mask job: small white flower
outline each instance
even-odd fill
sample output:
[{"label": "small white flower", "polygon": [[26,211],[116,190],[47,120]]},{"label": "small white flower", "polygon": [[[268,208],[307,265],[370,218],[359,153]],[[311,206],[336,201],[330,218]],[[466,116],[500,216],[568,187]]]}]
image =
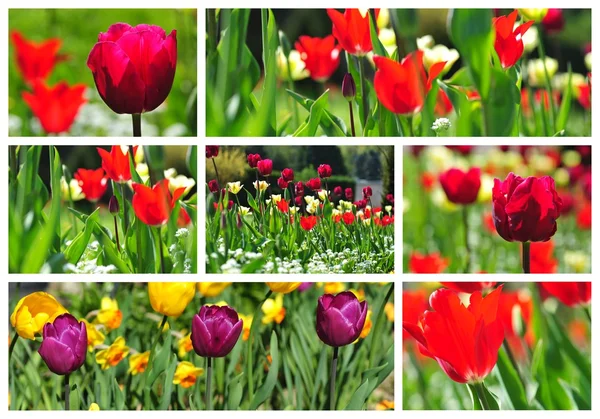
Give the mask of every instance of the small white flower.
[{"label": "small white flower", "polygon": [[434,122],[431,129],[437,133],[448,131],[451,126],[451,121],[447,118],[439,118],[434,121]]}]

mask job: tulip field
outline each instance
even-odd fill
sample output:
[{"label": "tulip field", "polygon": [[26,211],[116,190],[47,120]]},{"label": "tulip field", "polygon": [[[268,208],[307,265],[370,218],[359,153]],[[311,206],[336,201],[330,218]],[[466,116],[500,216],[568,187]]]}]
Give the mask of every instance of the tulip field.
[{"label": "tulip field", "polygon": [[8,204],[9,208],[8,251],[9,273],[81,273],[88,274],[121,273],[197,273],[196,194],[196,146],[123,146],[101,147],[75,146],[62,147],[48,146],[9,146],[10,163]]},{"label": "tulip field", "polygon": [[296,282],[238,283],[212,282],[88,283],[65,282],[61,283],[17,283],[10,287],[9,410],[385,410],[394,410],[394,283],[302,283]]},{"label": "tulip field", "polygon": [[[235,147],[206,146],[207,191],[206,212],[206,270],[210,273],[391,273],[394,268],[394,242],[393,147],[375,147],[360,155],[358,148],[348,147],[260,147],[261,154]],[[357,180],[350,176],[342,176],[346,169],[342,152],[353,153],[357,161],[369,159],[366,165],[369,173],[374,165],[380,165],[383,173],[365,174],[380,185],[379,193],[375,195],[373,187],[368,184],[355,192]],[[308,166],[286,166],[307,154],[313,163],[302,161]]]},{"label": "tulip field", "polygon": [[354,137],[517,136],[591,136],[591,9],[227,9],[207,9],[206,14],[206,132],[208,136],[350,136]]},{"label": "tulip field", "polygon": [[591,273],[591,229],[592,223],[591,146],[505,146],[501,147],[481,146],[416,146],[404,148],[403,247],[404,272],[418,273]]},{"label": "tulip field", "polygon": [[9,136],[69,135],[74,136],[195,136],[197,132],[197,45],[196,10],[92,9],[10,9],[8,14],[10,37],[9,82]]},{"label": "tulip field", "polygon": [[591,282],[513,282],[501,284],[494,282],[405,283],[402,300],[403,344],[403,409],[411,410],[591,410],[592,403],[591,384]]}]

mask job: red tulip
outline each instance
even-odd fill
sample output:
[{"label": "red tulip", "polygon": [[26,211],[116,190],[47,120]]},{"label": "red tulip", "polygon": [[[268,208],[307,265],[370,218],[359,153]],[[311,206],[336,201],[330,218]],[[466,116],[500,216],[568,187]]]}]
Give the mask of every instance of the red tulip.
[{"label": "red tulip", "polygon": [[212,193],[216,193],[219,192],[219,185],[217,180],[213,179],[208,182],[209,191]]},{"label": "red tulip", "polygon": [[551,33],[556,33],[561,32],[563,28],[565,23],[564,17],[561,9],[549,8],[547,13],[542,21],[542,26],[546,32]]},{"label": "red tulip", "polygon": [[585,305],[591,302],[591,282],[540,282],[539,284],[542,289],[565,305],[572,307],[580,305]]},{"label": "red tulip", "polygon": [[62,43],[61,39],[49,39],[38,43],[24,38],[20,32],[16,31],[11,31],[11,39],[15,49],[17,65],[22,76],[27,83],[31,85],[38,79],[46,80],[56,64],[67,57],[58,53]]},{"label": "red tulip", "polygon": [[331,177],[332,173],[332,169],[330,165],[326,164],[322,164],[318,167],[317,171],[320,178],[327,178]]},{"label": "red tulip", "polygon": [[436,360],[444,372],[453,380],[460,383],[470,383],[481,382],[492,370],[496,364],[498,351],[504,339],[504,327],[498,316],[498,302],[502,289],[501,285],[484,298],[479,291],[471,294],[469,306],[465,307],[456,292],[448,289],[439,289],[432,294],[429,300],[433,311],[427,311],[422,315],[420,324],[407,323],[403,321],[403,328],[417,340],[421,354]]},{"label": "red tulip", "polygon": [[92,72],[97,89],[104,102],[115,112],[121,114],[138,114],[156,109],[167,97],[172,87],[177,61],[177,46],[176,31],[174,30],[167,36],[164,30],[158,26],[143,24],[132,27],[125,23],[117,23],[110,26],[107,32],[99,34],[98,41],[92,49],[86,62]]},{"label": "red tulip", "polygon": [[342,195],[342,187],[340,186],[336,186],[333,191],[335,196],[341,197]]},{"label": "red tulip", "polygon": [[[424,312],[426,312],[429,306],[428,301],[428,296],[426,291],[422,289],[416,290],[403,290],[402,299],[402,322],[411,324],[418,325]],[[412,338],[412,335],[403,329],[403,341]]]},{"label": "red tulip", "polygon": [[[102,148],[97,147],[97,151],[102,159],[102,166],[109,178],[118,183],[124,183],[131,180],[131,176],[129,156],[129,150],[123,151],[122,146],[112,146],[110,153]],[[137,146],[133,146],[134,157],[137,151]]]},{"label": "red tulip", "polygon": [[273,163],[272,160],[268,159],[264,159],[257,162],[257,169],[260,175],[265,176],[269,176],[272,172],[273,167]]},{"label": "red tulip", "polygon": [[207,145],[205,148],[205,154],[207,159],[214,158],[218,156],[220,147],[215,145]]},{"label": "red tulip", "polygon": [[353,196],[354,194],[352,188],[346,188],[344,191],[344,193],[346,200],[351,201],[353,200]]},{"label": "red tulip", "polygon": [[393,113],[402,114],[413,114],[418,112],[422,109],[427,94],[430,90],[433,82],[439,75],[445,66],[445,61],[431,65],[428,77],[423,64],[423,51],[417,51],[408,55],[399,63],[391,59],[379,56],[372,57],[377,68],[374,79],[374,87],[378,98],[385,107]]},{"label": "red tulip", "polygon": [[[332,33],[339,43],[342,48],[350,54],[355,55],[362,56],[372,51],[372,47],[370,30],[370,18],[369,13],[362,15],[359,9],[346,9],[343,14],[334,9],[327,9],[327,13],[333,23]],[[379,13],[379,9],[375,9],[375,13],[376,19]]]},{"label": "red tulip", "polygon": [[283,190],[288,188],[289,183],[283,177],[279,177],[277,181],[278,187]]},{"label": "red tulip", "polygon": [[499,235],[507,241],[533,242],[542,241],[548,241],[555,233],[557,229],[556,219],[560,216],[562,201],[556,192],[554,180],[547,175],[540,178],[530,177],[524,179],[510,172],[504,182],[494,178],[494,186],[492,191],[494,224]]},{"label": "red tulip", "polygon": [[480,291],[486,290],[492,288],[496,285],[496,282],[440,282],[445,287],[451,289],[457,292],[469,293],[470,294],[475,292]]},{"label": "red tulip", "polygon": [[527,31],[534,23],[534,21],[530,21],[514,28],[518,13],[516,9],[512,13],[507,16],[502,16],[492,19],[496,34],[494,47],[500,59],[502,67],[506,68],[514,66],[521,57],[523,53],[524,49],[522,38]]},{"label": "red tulip", "polygon": [[342,218],[343,222],[347,225],[354,223],[355,219],[355,215],[351,212],[345,212],[342,216]]},{"label": "red tulip", "polygon": [[287,201],[283,199],[282,199],[276,203],[279,210],[283,213],[288,213],[289,209],[289,205]]},{"label": "red tulip", "polygon": [[[534,341],[535,337],[531,322],[533,310],[533,301],[528,293],[520,291],[503,291],[500,296],[498,304],[498,317],[503,324],[505,337],[507,343],[515,356],[518,360],[524,359],[527,355],[525,347],[520,336],[524,333],[525,341],[531,345]],[[523,324],[525,330],[520,331],[515,327],[519,324]],[[519,313],[519,317],[515,318],[515,313]],[[514,322],[518,319],[519,323]]]},{"label": "red tulip", "polygon": [[261,156],[258,154],[248,154],[247,157],[247,161],[250,167],[252,168],[256,168],[258,163],[261,159]]},{"label": "red tulip", "polygon": [[319,178],[313,178],[306,182],[306,186],[312,190],[315,191],[317,191],[321,189],[321,179]]},{"label": "red tulip", "polygon": [[104,169],[100,168],[96,170],[89,170],[81,168],[76,171],[74,176],[82,190],[87,200],[95,202],[103,196],[108,186],[108,179],[105,175]]},{"label": "red tulip", "polygon": [[179,188],[174,191],[172,197],[169,188],[169,182],[166,178],[151,187],[133,182],[132,186],[134,193],[132,201],[132,206],[137,217],[144,223],[150,226],[160,226],[166,224],[177,201],[185,192],[185,188]]},{"label": "red tulip", "polygon": [[324,38],[305,36],[300,36],[295,45],[296,50],[300,53],[300,57],[304,63],[306,68],[309,72],[312,79],[319,82],[323,82],[330,78],[339,66],[341,46],[335,44],[335,39],[332,34]]},{"label": "red tulip", "polygon": [[302,229],[306,231],[310,231],[311,230],[316,226],[317,222],[317,217],[313,215],[309,216],[301,216],[300,219],[300,224]]},{"label": "red tulip", "polygon": [[23,99],[30,108],[35,116],[38,118],[45,132],[58,134],[68,131],[73,123],[78,113],[80,108],[86,101],[84,97],[86,86],[82,84],[78,84],[70,86],[65,82],[59,82],[53,87],[48,86],[41,79],[37,79],[33,84],[33,93],[27,92],[22,93]]},{"label": "red tulip", "polygon": [[373,191],[372,193],[372,188],[369,186],[367,186],[362,189],[363,194],[363,199],[365,199],[365,200],[371,197],[372,197]]},{"label": "red tulip", "polygon": [[479,168],[471,168],[467,173],[457,168],[452,168],[440,175],[439,180],[450,202],[457,204],[461,204],[465,205],[474,203],[477,199],[478,194],[481,186],[481,172]]},{"label": "red tulip", "polygon": [[545,242],[537,242],[531,243],[530,250],[530,273],[557,273],[558,261],[553,258],[554,244],[552,240]]},{"label": "red tulip", "polygon": [[423,255],[418,252],[413,252],[410,257],[409,264],[409,272],[418,274],[431,273],[441,273],[448,267],[449,261],[447,258],[443,258],[439,253],[434,253],[426,255]]},{"label": "red tulip", "polygon": [[281,176],[286,182],[290,182],[294,180],[294,173],[293,169],[289,168],[285,168],[281,173]]},{"label": "red tulip", "polygon": [[450,99],[444,90],[439,89],[434,110],[435,114],[441,116],[445,116],[449,114],[453,109],[453,105]]},{"label": "red tulip", "polygon": [[577,212],[576,218],[577,226],[582,230],[591,230],[592,220],[592,207],[590,202],[586,202],[582,208]]},{"label": "red tulip", "polygon": [[295,184],[295,191],[296,195],[301,196],[304,194],[304,184],[300,181]]},{"label": "red tulip", "polygon": [[192,221],[189,215],[185,209],[184,208],[180,208],[180,210],[177,221],[177,226],[181,228],[188,226]]},{"label": "red tulip", "polygon": [[591,109],[591,84],[583,84],[576,87],[578,91],[576,95],[578,101],[583,108],[587,110]]},{"label": "red tulip", "polygon": [[435,185],[437,178],[433,173],[427,172],[423,172],[422,176],[421,177],[421,186],[422,186],[424,190],[428,192],[432,190]]}]

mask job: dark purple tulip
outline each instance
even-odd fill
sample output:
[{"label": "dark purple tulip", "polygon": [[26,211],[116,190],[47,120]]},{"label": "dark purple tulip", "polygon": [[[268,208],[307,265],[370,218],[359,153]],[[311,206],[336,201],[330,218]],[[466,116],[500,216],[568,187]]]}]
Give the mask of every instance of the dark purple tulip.
[{"label": "dark purple tulip", "polygon": [[191,338],[194,350],[199,356],[206,357],[224,357],[232,350],[238,340],[243,328],[243,322],[238,316],[237,312],[229,306],[203,306],[198,314],[193,317],[191,331]]},{"label": "dark purple tulip", "polygon": [[360,335],[365,323],[367,312],[367,301],[359,302],[356,296],[352,292],[346,291],[336,295],[326,294],[320,297],[318,301],[316,317],[316,330],[319,337],[325,344],[334,347],[338,347],[350,344],[356,340]]},{"label": "dark purple tulip", "polygon": [[50,370],[56,374],[61,375],[69,374],[80,368],[85,361],[87,350],[87,330],[84,322],[78,322],[76,318],[66,313],[59,316],[51,323],[46,323],[43,330],[43,340],[38,352]]}]

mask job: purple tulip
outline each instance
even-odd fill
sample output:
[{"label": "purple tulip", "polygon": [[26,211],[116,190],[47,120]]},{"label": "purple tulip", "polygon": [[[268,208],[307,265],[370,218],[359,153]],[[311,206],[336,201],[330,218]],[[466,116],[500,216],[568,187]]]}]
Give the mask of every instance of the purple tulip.
[{"label": "purple tulip", "polygon": [[298,291],[301,292],[307,291],[307,290],[311,288],[314,283],[312,282],[302,282],[300,286],[298,287]]},{"label": "purple tulip", "polygon": [[78,322],[76,318],[66,313],[58,316],[52,323],[46,323],[43,330],[43,340],[38,352],[50,370],[56,374],[61,375],[69,374],[80,368],[85,361],[87,350],[87,330],[84,322]]},{"label": "purple tulip", "polygon": [[203,306],[198,314],[193,317],[191,331],[191,338],[194,350],[199,356],[212,358],[215,357],[224,357],[232,350],[238,340],[243,328],[243,322],[238,316],[237,312],[229,306],[220,306]]},{"label": "purple tulip", "polygon": [[316,328],[319,338],[326,344],[333,347],[338,347],[350,344],[356,340],[360,335],[365,323],[367,312],[367,301],[359,302],[356,296],[352,292],[346,291],[336,295],[326,294],[320,297],[318,301],[316,316]]}]

